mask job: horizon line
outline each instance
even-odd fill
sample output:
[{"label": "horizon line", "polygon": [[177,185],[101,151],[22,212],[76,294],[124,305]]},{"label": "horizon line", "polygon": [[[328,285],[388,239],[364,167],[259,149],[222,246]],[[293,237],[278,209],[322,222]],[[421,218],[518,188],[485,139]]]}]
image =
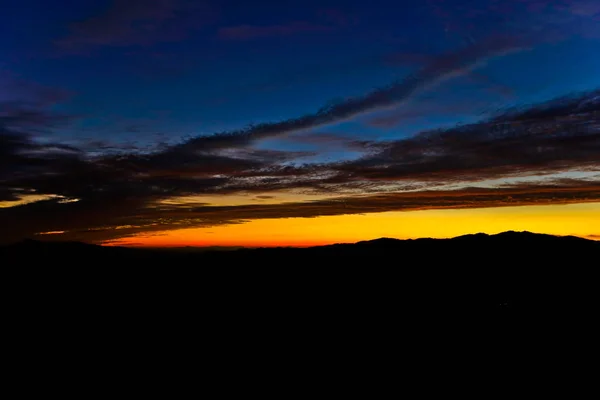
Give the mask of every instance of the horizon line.
[{"label": "horizon line", "polygon": [[493,233],[478,232],[446,237],[433,237],[429,236],[409,238],[380,237],[362,240],[345,242],[326,241],[318,242],[308,242],[267,244],[245,245],[201,245],[185,244],[171,245],[167,244],[162,246],[152,245],[145,245],[139,242],[125,243],[97,243],[81,241],[46,240],[38,238],[30,238],[12,243],[7,243],[0,245],[0,247],[14,245],[20,243],[29,241],[47,243],[77,243],[107,247],[126,248],[149,249],[167,249],[175,250],[179,249],[216,250],[261,249],[259,248],[304,248],[319,247],[337,245],[349,245],[382,240],[405,241],[426,240],[450,240],[463,237],[481,235],[488,237],[511,233],[524,234],[530,234],[542,236],[550,236],[560,238],[566,238],[570,237],[592,241],[600,241],[600,234],[593,234],[581,235],[573,234],[565,235],[551,234],[526,230],[507,230]]}]

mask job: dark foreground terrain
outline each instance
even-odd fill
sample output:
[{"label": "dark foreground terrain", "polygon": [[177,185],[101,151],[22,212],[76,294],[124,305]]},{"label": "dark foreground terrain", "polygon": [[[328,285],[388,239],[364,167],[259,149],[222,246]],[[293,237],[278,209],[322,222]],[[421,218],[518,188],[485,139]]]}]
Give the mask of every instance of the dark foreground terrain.
[{"label": "dark foreground terrain", "polygon": [[[527,356],[539,361],[555,359],[561,347],[566,354],[587,354],[589,344],[581,338],[593,335],[598,309],[598,260],[600,243],[576,238],[510,232],[492,236],[473,235],[447,240],[382,240],[304,249],[262,249],[207,252],[151,250],[103,247],[78,243],[23,242],[1,249],[2,321],[6,347],[18,353],[19,365],[29,368],[32,362],[44,371],[54,371],[65,358],[75,367],[92,364],[109,374],[117,369],[128,379],[134,365],[151,370],[176,370],[194,380],[209,373],[224,380],[223,388],[231,388],[229,370],[238,368],[243,376],[261,371],[260,365],[270,365],[269,381],[290,379],[289,365],[307,374],[320,374],[327,379],[337,371],[367,371],[396,380],[397,364],[419,375],[420,368],[429,368],[433,360],[448,373],[464,362],[468,348],[473,366],[492,365],[504,372],[529,366],[518,361]],[[89,371],[84,368],[77,374],[88,377]],[[491,375],[490,369],[481,369],[482,375]]]},{"label": "dark foreground terrain", "polygon": [[193,252],[105,247],[80,243],[61,243],[26,241],[0,248],[0,258],[7,289],[15,291],[17,303],[33,296],[51,302],[62,301],[71,308],[86,303],[90,308],[119,303],[123,308],[132,307],[132,314],[168,307],[173,313],[193,309],[197,318],[214,313],[247,317],[265,315],[275,318],[308,313],[316,318],[333,319],[362,315],[368,318],[384,318],[393,321],[413,313],[477,312],[503,314],[526,311],[535,315],[552,312],[576,313],[596,310],[600,243],[575,237],[558,237],[528,233],[507,232],[496,235],[470,235],[444,240],[427,239],[409,240],[381,239],[353,244],[343,244],[302,249],[292,248],[246,249],[229,251]]}]

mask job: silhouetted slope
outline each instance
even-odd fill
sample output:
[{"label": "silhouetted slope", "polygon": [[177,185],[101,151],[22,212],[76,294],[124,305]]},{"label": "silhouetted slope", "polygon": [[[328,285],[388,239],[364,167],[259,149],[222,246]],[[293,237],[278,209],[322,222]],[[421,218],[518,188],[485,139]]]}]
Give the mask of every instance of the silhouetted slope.
[{"label": "silhouetted slope", "polygon": [[479,312],[510,313],[518,309],[536,314],[554,312],[580,312],[597,307],[596,277],[600,243],[574,237],[559,237],[521,232],[506,232],[496,235],[477,234],[442,240],[431,239],[399,240],[386,238],[352,244],[340,244],[309,248],[269,248],[206,252],[173,252],[159,250],[104,247],[78,243],[23,242],[0,249],[4,276],[28,292],[43,293],[47,298],[56,299],[68,293],[64,301],[72,306],[82,299],[100,304],[123,304],[123,310],[133,306],[138,311],[167,307],[176,315],[186,309],[219,319],[227,317],[255,320],[262,318],[306,318],[324,323],[355,318],[389,325],[400,315],[428,315],[432,313]]}]

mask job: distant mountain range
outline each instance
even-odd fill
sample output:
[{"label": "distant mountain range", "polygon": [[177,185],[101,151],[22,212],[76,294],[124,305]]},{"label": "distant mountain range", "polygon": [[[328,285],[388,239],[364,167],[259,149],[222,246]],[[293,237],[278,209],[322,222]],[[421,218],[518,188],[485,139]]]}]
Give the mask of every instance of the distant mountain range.
[{"label": "distant mountain range", "polygon": [[570,314],[594,311],[599,304],[597,275],[600,263],[600,242],[574,237],[561,237],[523,232],[506,232],[495,235],[476,234],[447,239],[427,239],[401,240],[385,238],[351,244],[338,244],[308,248],[264,248],[223,251],[172,251],[161,249],[106,247],[82,243],[25,241],[0,248],[0,261],[5,280],[15,289],[37,294],[43,293],[46,299],[59,299],[68,294],[63,300],[68,308],[82,300],[116,305],[134,302],[144,309],[169,305],[176,308],[171,312],[204,312],[219,318],[223,315],[235,315],[240,318],[262,318],[284,318],[300,313],[307,319],[306,313],[321,319],[353,318],[386,319],[408,314],[428,315],[440,312],[491,312],[504,314],[519,310],[535,314],[563,312]]},{"label": "distant mountain range", "polygon": [[[428,256],[426,261],[442,255],[436,252],[442,250],[460,249],[472,253],[468,260],[472,260],[482,248],[501,252],[504,256],[506,251],[513,253],[518,249],[525,251],[520,256],[546,258],[545,251],[557,251],[564,255],[573,251],[597,251],[600,246],[600,241],[594,241],[572,236],[557,236],[527,232],[509,231],[493,235],[481,233],[464,235],[449,239],[438,239],[426,238],[405,240],[389,238],[381,238],[373,240],[302,248],[286,247],[249,248],[239,247],[189,247],[166,248],[123,247],[103,246],[78,242],[43,241],[29,239],[9,245],[0,246],[0,257],[16,257],[20,260],[42,258],[46,261],[53,257],[59,257],[62,262],[83,261],[80,257],[88,255],[112,259],[113,263],[125,258],[145,259],[150,258],[161,262],[165,257],[170,258],[189,257],[212,258],[216,257],[230,259],[240,257],[280,257],[288,254],[301,257],[315,254],[340,257],[357,255],[379,257],[385,252],[403,251],[405,255],[418,256]],[[535,252],[543,249],[542,253]]]}]

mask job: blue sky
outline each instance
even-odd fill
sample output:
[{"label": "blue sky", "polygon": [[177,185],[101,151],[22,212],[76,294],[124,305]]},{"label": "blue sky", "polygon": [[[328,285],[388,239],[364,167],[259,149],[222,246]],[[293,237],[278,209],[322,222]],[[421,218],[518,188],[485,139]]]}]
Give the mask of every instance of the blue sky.
[{"label": "blue sky", "polygon": [[[461,75],[433,87],[387,114],[407,112],[412,114],[397,124],[371,124],[368,116],[320,128],[326,132],[392,139],[435,127],[473,121],[483,112],[508,106],[531,103],[572,92],[600,86],[600,42],[593,29],[599,18],[593,2],[576,2],[564,7],[561,2],[493,1],[289,1],[147,1],[137,8],[133,2],[91,1],[27,1],[7,2],[1,19],[0,46],[3,56],[0,66],[11,78],[69,93],[52,107],[75,117],[69,125],[53,131],[54,135],[69,141],[97,139],[118,143],[135,141],[141,145],[242,128],[248,124],[279,121],[313,112],[329,102],[357,96],[404,77],[421,67],[429,58],[491,37],[513,35],[528,43],[529,49],[495,58],[474,70],[475,75]],[[4,97],[20,96],[18,87]]]}]

